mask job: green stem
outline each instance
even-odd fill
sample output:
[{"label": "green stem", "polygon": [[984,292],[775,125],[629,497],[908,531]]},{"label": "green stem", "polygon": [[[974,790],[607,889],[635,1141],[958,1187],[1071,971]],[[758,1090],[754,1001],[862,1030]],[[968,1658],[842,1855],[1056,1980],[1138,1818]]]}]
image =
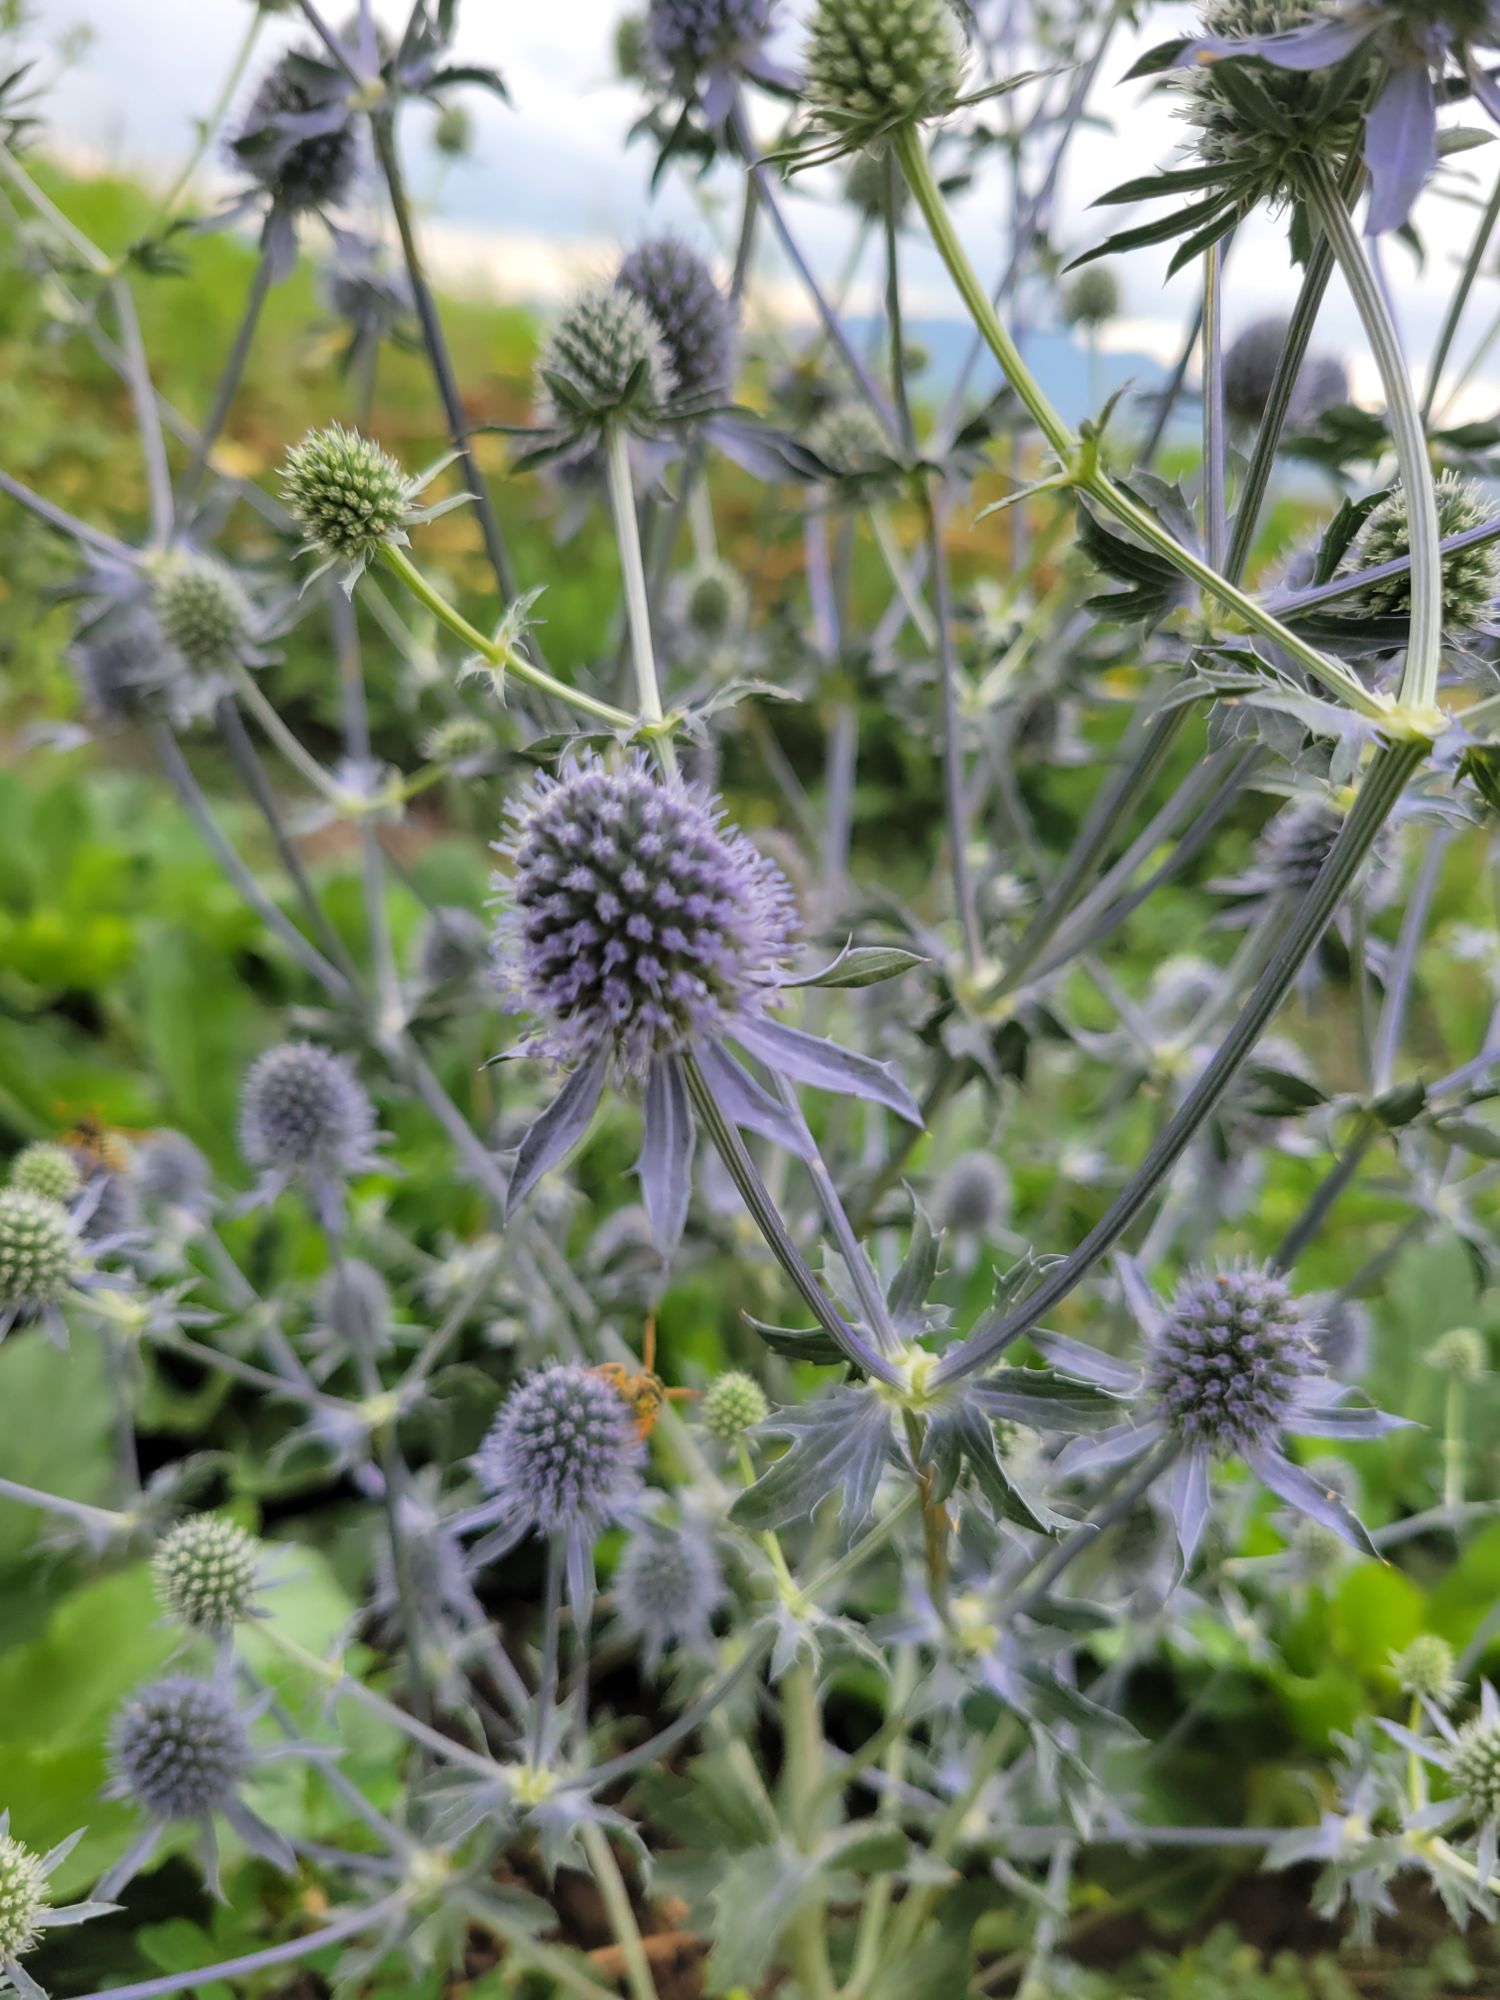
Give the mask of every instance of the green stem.
[{"label": "green stem", "polygon": [[613,1933],[622,1953],[627,1984],[633,2000],[658,2000],[658,1994],[625,1883],[606,1833],[595,1822],[585,1819],[581,1824],[581,1839]]},{"label": "green stem", "polygon": [[1175,538],[1144,508],[1109,478],[1050,404],[994,308],[959,239],[916,126],[897,130],[893,143],[916,202],[924,214],[934,242],[978,328],[1020,400],[1068,472],[1070,482],[1249,627],[1274,642],[1357,712],[1426,736],[1431,735],[1430,717],[1393,716],[1393,704],[1369,692],[1351,671],[1322,654]]},{"label": "green stem", "polygon": [[1441,534],[1434,483],[1423,418],[1385,294],[1327,164],[1310,158],[1304,169],[1304,187],[1358,310],[1381,377],[1406,506],[1408,541],[1412,557],[1410,642],[1400,687],[1400,702],[1418,709],[1430,708],[1437,702],[1443,616]]},{"label": "green stem", "polygon": [[1449,302],[1431,363],[1429,377],[1421,411],[1424,426],[1430,424],[1437,394],[1459,325],[1485,254],[1500,218],[1500,177],[1482,214],[1469,249],[1459,284]]},{"label": "green stem", "polygon": [[487,638],[442,597],[400,547],[385,543],[380,549],[380,559],[445,628],[492,667],[499,668],[531,688],[571,706],[612,729],[635,732],[638,719],[622,709],[573,688],[533,664],[508,643]]},{"label": "green stem", "polygon": [[[627,435],[622,425],[613,422],[605,427],[603,439],[610,507],[622,569],[634,676],[641,719],[648,727],[662,724],[663,712],[652,638],[648,592],[629,459]],[[664,739],[658,746],[664,765],[671,770],[675,761],[671,742]]]},{"label": "green stem", "polygon": [[[802,1853],[812,1853],[817,1841],[816,1803],[822,1756],[822,1729],[813,1667],[801,1661],[786,1676],[783,1698],[783,1719],[785,1766],[783,1784],[789,1828],[794,1842]],[[821,1894],[813,1896],[791,1921],[787,1933],[791,1956],[804,2000],[835,2000],[836,1987],[828,1957],[825,1930],[826,1901]]]},{"label": "green stem", "polygon": [[1443,1478],[1443,1505],[1445,1510],[1454,1510],[1461,1504],[1463,1496],[1463,1453],[1462,1386],[1456,1376],[1449,1376],[1445,1397],[1444,1432],[1442,1446]]}]

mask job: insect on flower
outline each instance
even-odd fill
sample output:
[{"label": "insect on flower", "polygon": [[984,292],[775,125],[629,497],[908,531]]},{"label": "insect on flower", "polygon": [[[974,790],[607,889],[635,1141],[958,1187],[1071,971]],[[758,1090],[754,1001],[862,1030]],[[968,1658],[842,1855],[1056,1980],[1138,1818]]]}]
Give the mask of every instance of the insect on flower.
[{"label": "insect on flower", "polygon": [[637,1437],[644,1441],[653,1433],[665,1403],[682,1400],[695,1400],[701,1392],[688,1388],[666,1386],[655,1371],[656,1326],[654,1314],[646,1320],[641,1369],[633,1372],[622,1362],[605,1362],[591,1368],[588,1372],[610,1382],[632,1411]]}]

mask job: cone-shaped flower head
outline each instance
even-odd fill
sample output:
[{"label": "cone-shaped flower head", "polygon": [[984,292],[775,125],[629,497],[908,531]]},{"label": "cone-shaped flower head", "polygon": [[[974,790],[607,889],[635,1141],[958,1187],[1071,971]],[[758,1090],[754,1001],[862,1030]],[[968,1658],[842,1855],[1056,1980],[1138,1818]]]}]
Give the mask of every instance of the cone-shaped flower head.
[{"label": "cone-shaped flower head", "polygon": [[1003,1223],[1009,1212],[1011,1200],[1010,1178],[1004,1166],[992,1153],[973,1150],[957,1157],[940,1177],[933,1195],[934,1218],[944,1229],[982,1234]]},{"label": "cone-shaped flower head", "polygon": [[735,325],[730,306],[705,262],[681,239],[668,235],[646,239],[625,257],[616,276],[615,285],[641,302],[664,340],[678,395],[697,396],[725,391],[734,367]]},{"label": "cone-shaped flower head", "polygon": [[1486,1343],[1478,1330],[1471,1327],[1451,1328],[1437,1339],[1427,1351],[1426,1358],[1429,1366],[1460,1384],[1473,1385],[1484,1374],[1487,1360]]},{"label": "cone-shaped flower head", "polygon": [[481,1446],[476,1462],[481,1482],[492,1496],[505,1503],[510,1517],[548,1536],[576,1530],[591,1536],[626,1509],[639,1490],[644,1449],[629,1405],[608,1378],[580,1365],[547,1366],[526,1378],[511,1392]]},{"label": "cone-shaped flower head", "polygon": [[65,1147],[50,1141],[37,1141],[25,1146],[12,1162],[8,1179],[13,1188],[57,1204],[69,1202],[82,1187],[82,1176],[74,1158]]},{"label": "cone-shaped flower head", "polygon": [[173,705],[174,678],[180,679],[180,668],[153,617],[108,618],[75,641],[68,652],[84,710],[91,720],[106,725],[117,725],[140,720]]},{"label": "cone-shaped flower head", "polygon": [[0,1834],[0,1961],[19,1959],[37,1943],[41,1927],[40,1921],[49,1901],[41,1857],[8,1833]]},{"label": "cone-shaped flower head", "polygon": [[[1257,842],[1257,879],[1263,887],[1277,894],[1301,897],[1312,887],[1331,853],[1344,825],[1344,814],[1333,801],[1318,795],[1292,800],[1265,825]],[[1372,901],[1381,900],[1384,890],[1383,877],[1390,865],[1390,842],[1382,837],[1376,842],[1367,865],[1372,875]]]},{"label": "cone-shaped flower head", "polygon": [[212,1681],[175,1675],[139,1689],[125,1700],[116,1716],[110,1737],[115,1790],[161,1821],[203,1819],[228,1804],[251,1763],[251,1748],[246,1728],[227,1691]]},{"label": "cone-shaped flower head", "polygon": [[770,30],[770,0],[651,0],[646,19],[646,41],[651,55],[681,88],[688,88],[701,75],[731,70],[739,59],[754,53]]},{"label": "cone-shaped flower head", "polygon": [[[1443,618],[1450,631],[1465,631],[1487,622],[1500,585],[1500,541],[1485,542],[1446,554],[1443,563]],[[1398,486],[1373,510],[1341,565],[1340,574],[1375,567],[1411,555],[1409,518],[1404,488]],[[1448,472],[1438,480],[1436,490],[1440,535],[1445,539],[1491,523],[1496,511],[1478,484]],[[1366,584],[1351,607],[1372,616],[1406,618],[1411,607],[1411,580],[1409,572]]]},{"label": "cone-shaped flower head", "polygon": [[0,1189],[0,1316],[18,1312],[24,1316],[56,1304],[67,1294],[80,1256],[79,1233],[65,1209],[56,1201],[16,1186]]},{"label": "cone-shaped flower head", "polygon": [[406,543],[405,525],[411,520],[411,486],[398,463],[376,443],[336,423],[308,435],[289,451],[282,470],[285,502],[306,535],[308,545],[330,560],[362,569],[382,545]]},{"label": "cone-shaped flower head", "polygon": [[136,1156],[135,1179],[138,1191],[150,1202],[199,1216],[213,1207],[212,1174],[209,1163],[199,1148],[181,1132],[163,1130],[153,1133],[140,1147]]},{"label": "cone-shaped flower head", "polygon": [[1480,1821],[1500,1820],[1500,1722],[1483,1716],[1470,1722],[1460,1730],[1452,1755],[1451,1774],[1455,1787],[1474,1818]]},{"label": "cone-shaped flower head", "polygon": [[[1237,426],[1251,429],[1263,419],[1290,329],[1289,319],[1271,315],[1247,326],[1226,348],[1223,359],[1224,400],[1228,415]],[[1348,400],[1350,389],[1348,371],[1343,361],[1333,354],[1310,352],[1305,356],[1295,382],[1288,408],[1288,421],[1295,425],[1309,424],[1330,407]]]},{"label": "cone-shaped flower head", "polygon": [[[359,163],[359,150],[354,128],[347,118],[336,115],[314,88],[304,52],[292,49],[280,58],[263,79],[229,148],[233,159],[262,186],[278,206],[293,212],[338,205],[349,192]],[[329,130],[296,136],[278,127],[278,121],[308,118],[329,108]]]},{"label": "cone-shaped flower head", "polygon": [[1402,1691],[1432,1702],[1441,1708],[1449,1708],[1462,1689],[1462,1681],[1457,1673],[1454,1651],[1447,1641],[1433,1634],[1420,1634],[1391,1659],[1392,1670]]},{"label": "cone-shaped flower head", "polygon": [[1303,1377],[1317,1368],[1303,1313],[1282,1278],[1248,1265],[1189,1275],[1179,1287],[1155,1335],[1148,1364],[1148,1390],[1184,1443],[1224,1455],[1271,1443],[1295,1410]]},{"label": "cone-shaped flower head", "polygon": [[489,929],[481,918],[461,906],[440,906],[429,913],[416,944],[415,959],[417,975],[425,987],[453,986],[474,976],[487,963],[490,945]]},{"label": "cone-shaped flower head", "polygon": [[634,415],[640,418],[660,409],[672,394],[676,379],[667,338],[646,305],[633,292],[609,284],[596,284],[575,293],[549,329],[540,357],[539,371],[556,423],[575,427]]},{"label": "cone-shaped flower head", "polygon": [[260,1577],[259,1552],[254,1538],[228,1518],[204,1514],[182,1520],[161,1540],[153,1556],[153,1573],[158,1597],[164,1608],[190,1629],[221,1634],[251,1615]]},{"label": "cone-shaped flower head", "polygon": [[725,646],[743,630],[749,611],[748,593],[742,580],[730,566],[716,558],[709,558],[695,567],[686,577],[682,607],[684,623],[697,640],[712,647]]},{"label": "cone-shaped flower head", "polygon": [[693,1531],[646,1527],[631,1536],[624,1549],[614,1582],[615,1601],[623,1627],[641,1640],[648,1670],[652,1670],[664,1651],[677,1644],[702,1645],[708,1640],[712,1615],[724,1599],[723,1578],[717,1561],[705,1538]]},{"label": "cone-shaped flower head", "polygon": [[496,746],[494,730],[478,717],[457,716],[433,727],[422,740],[422,755],[430,763],[455,768],[492,756]]},{"label": "cone-shaped flower head", "polygon": [[1099,327],[1117,316],[1120,308],[1120,293],[1118,281],[1112,271],[1104,265],[1094,264],[1081,271],[1068,287],[1063,296],[1063,315],[1067,324],[1091,329]]},{"label": "cone-shaped flower head", "polygon": [[703,1424],[712,1436],[729,1443],[767,1416],[769,1406],[763,1390],[752,1377],[741,1371],[731,1371],[716,1377],[704,1394],[700,1409]]},{"label": "cone-shaped flower head", "polygon": [[334,1178],[371,1166],[376,1133],[374,1109],[346,1060],[314,1044],[299,1041],[281,1044],[259,1057],[245,1079],[240,1108],[241,1149],[249,1163],[283,1179],[299,1171],[311,1171]]},{"label": "cone-shaped flower head", "polygon": [[876,136],[899,125],[944,114],[962,93],[966,60],[965,37],[951,0],[819,0],[811,20],[804,58],[806,99],[817,122],[835,134]]},{"label": "cone-shaped flower head", "polygon": [[205,672],[221,668],[238,658],[250,642],[254,615],[247,595],[229,569],[212,557],[180,552],[164,560],[152,579],[152,604],[163,635],[189,667]]},{"label": "cone-shaped flower head", "polygon": [[857,478],[877,471],[890,460],[891,445],[875,415],[863,403],[851,403],[834,406],[820,416],[809,429],[806,441],[809,447],[835,475],[844,478]]}]

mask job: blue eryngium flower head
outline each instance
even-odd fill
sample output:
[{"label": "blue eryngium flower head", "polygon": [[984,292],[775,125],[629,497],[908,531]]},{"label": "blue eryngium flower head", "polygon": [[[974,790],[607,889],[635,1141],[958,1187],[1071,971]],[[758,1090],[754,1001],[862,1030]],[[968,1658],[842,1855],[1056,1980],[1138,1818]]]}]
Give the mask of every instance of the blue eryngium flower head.
[{"label": "blue eryngium flower head", "polygon": [[[1438,107],[1455,72],[1492,120],[1500,121],[1500,86],[1486,66],[1500,41],[1500,7],[1495,0],[1310,0],[1212,0],[1203,13],[1204,32],[1174,50],[1176,62],[1199,64],[1250,61],[1282,79],[1271,91],[1279,112],[1284,109],[1284,85],[1289,85],[1295,102],[1314,117],[1329,110],[1327,98],[1309,87],[1315,72],[1328,72],[1362,54],[1367,58],[1359,97],[1340,107],[1363,117],[1363,156],[1372,187],[1365,228],[1373,235],[1403,226],[1438,160]],[[1343,149],[1330,124],[1325,137],[1330,152]]]},{"label": "blue eryngium flower head", "polygon": [[465,501],[467,494],[454,495],[434,505],[418,508],[412,504],[418,494],[454,458],[452,452],[415,478],[408,477],[394,458],[375,442],[337,423],[310,432],[288,452],[281,469],[285,503],[306,536],[303,549],[323,557],[307,582],[335,567],[347,592],[382,547],[406,546],[408,526],[431,520]]},{"label": "blue eryngium flower head", "polygon": [[645,1138],[637,1169],[658,1242],[674,1245],[685,1220],[694,1144],[684,1057],[696,1061],[725,1118],[802,1151],[807,1143],[796,1121],[724,1048],[729,1041],[788,1079],[871,1098],[918,1124],[921,1116],[909,1092],[881,1064],[782,1024],[770,1012],[782,999],[796,926],[794,898],[785,877],[740,831],[726,825],[717,799],[675,774],[662,778],[639,754],[613,763],[588,755],[534,779],[511,808],[507,837],[499,846],[512,871],[497,883],[504,907],[498,943],[499,973],[515,1005],[536,1017],[539,1030],[520,1050],[574,1066],[566,1085],[521,1141],[509,1192],[512,1209],[584,1134],[611,1071],[645,1083]]},{"label": "blue eryngium flower head", "polygon": [[667,339],[646,302],[630,289],[600,283],[582,288],[565,305],[547,334],[537,368],[557,428],[625,421],[648,422],[667,403],[677,384]]},{"label": "blue eryngium flower head", "polygon": [[[1232,423],[1250,430],[1262,421],[1290,331],[1289,318],[1273,315],[1259,319],[1242,330],[1225,350],[1223,361],[1224,401]],[[1309,424],[1332,406],[1348,401],[1350,390],[1348,370],[1342,360],[1334,354],[1311,352],[1305,356],[1294,385],[1288,410],[1288,421],[1294,425]]]},{"label": "blue eryngium flower head", "polygon": [[689,99],[701,92],[704,109],[711,123],[719,124],[730,109],[736,77],[742,71],[754,77],[763,67],[760,51],[771,25],[771,0],[649,0],[645,29],[646,50],[652,62],[664,72],[676,92]]},{"label": "blue eryngium flower head", "polygon": [[1374,1547],[1341,1496],[1285,1455],[1285,1433],[1350,1441],[1381,1436],[1403,1422],[1370,1407],[1346,1406],[1347,1388],[1328,1376],[1318,1352],[1311,1313],[1276,1272],[1247,1262],[1188,1273],[1168,1304],[1157,1298],[1131,1259],[1119,1260],[1125,1298],[1146,1338],[1145,1363],[1138,1369],[1060,1335],[1034,1335],[1037,1346],[1061,1368],[1131,1400],[1130,1420],[1066,1448],[1057,1461],[1058,1472],[1077,1474],[1158,1454],[1185,1558],[1192,1556],[1209,1514],[1209,1470],[1214,1460],[1237,1456],[1263,1484],[1294,1510],[1320,1522],[1366,1553]]},{"label": "blue eryngium flower head", "polygon": [[736,331],[732,310],[706,263],[685,243],[671,234],[644,240],[623,259],[614,284],[643,304],[663,337],[679,395],[694,396],[722,392],[728,387],[734,366]]},{"label": "blue eryngium flower head", "polygon": [[646,1672],[654,1672],[668,1647],[705,1648],[709,1642],[712,1616],[725,1599],[722,1571],[710,1545],[698,1530],[642,1526],[628,1540],[614,1578],[615,1604],[623,1630],[640,1642]]},{"label": "blue eryngium flower head", "polygon": [[153,1578],[162,1607],[191,1630],[220,1635],[251,1615],[261,1580],[260,1552],[256,1540],[236,1523],[223,1516],[205,1514],[186,1517],[160,1540],[152,1558]]},{"label": "blue eryngium flower head", "polygon": [[241,1098],[239,1128],[241,1148],[247,1161],[262,1171],[257,1199],[272,1199],[294,1180],[301,1177],[319,1202],[334,1195],[351,1174],[379,1166],[376,1148],[379,1138],[374,1109],[347,1060],[311,1043],[296,1040],[276,1046],[257,1059],[246,1076]]}]

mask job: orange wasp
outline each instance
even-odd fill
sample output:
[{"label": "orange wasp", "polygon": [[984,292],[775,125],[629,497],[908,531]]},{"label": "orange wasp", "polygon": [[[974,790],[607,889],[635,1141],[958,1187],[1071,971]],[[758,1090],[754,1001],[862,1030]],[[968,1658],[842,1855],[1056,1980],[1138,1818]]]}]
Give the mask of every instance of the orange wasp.
[{"label": "orange wasp", "polygon": [[[68,1129],[60,1133],[56,1143],[111,1171],[120,1172],[128,1169],[131,1157],[131,1139],[147,1136],[142,1130],[109,1126],[97,1112],[85,1111],[76,1115]],[[69,1115],[62,1106],[54,1106],[57,1115]]]},{"label": "orange wasp", "polygon": [[589,1371],[609,1382],[629,1406],[634,1416],[637,1436],[644,1440],[652,1434],[666,1402],[696,1399],[701,1392],[689,1388],[667,1387],[654,1371],[656,1344],[656,1328],[654,1313],[646,1320],[641,1370],[633,1372],[622,1362],[608,1362],[596,1365]]}]

